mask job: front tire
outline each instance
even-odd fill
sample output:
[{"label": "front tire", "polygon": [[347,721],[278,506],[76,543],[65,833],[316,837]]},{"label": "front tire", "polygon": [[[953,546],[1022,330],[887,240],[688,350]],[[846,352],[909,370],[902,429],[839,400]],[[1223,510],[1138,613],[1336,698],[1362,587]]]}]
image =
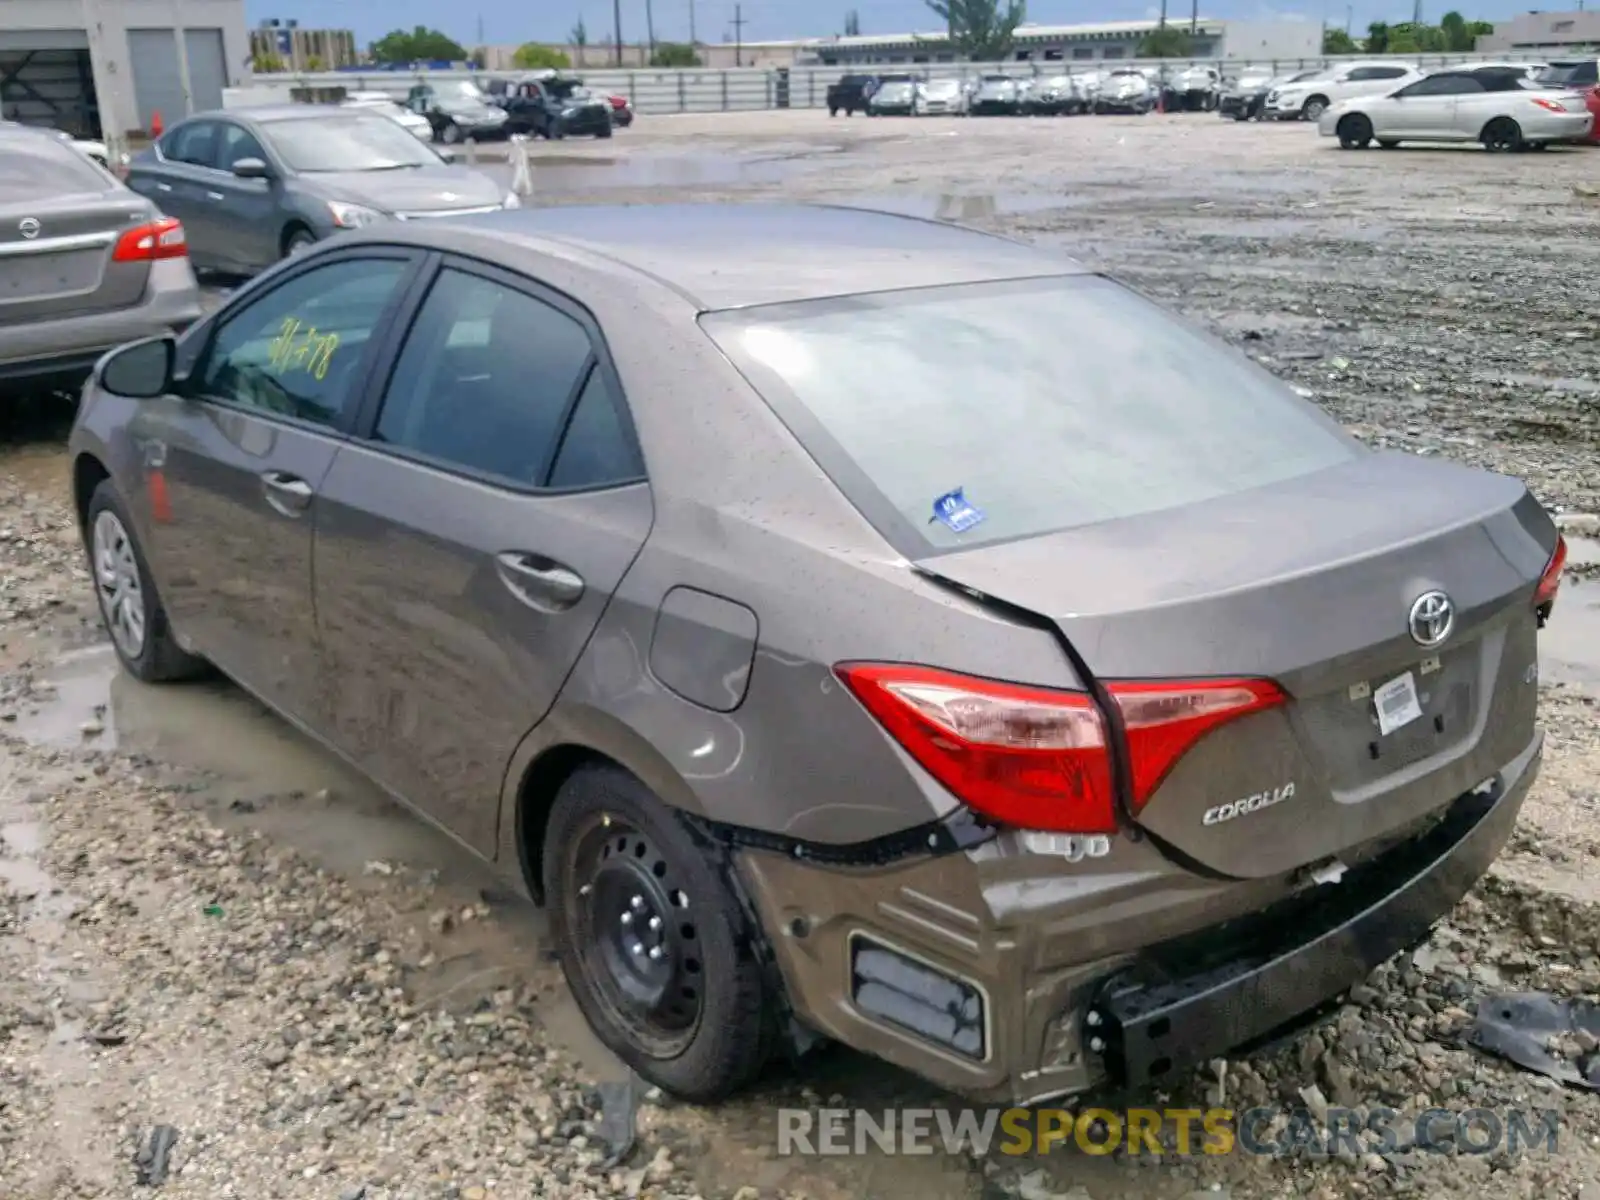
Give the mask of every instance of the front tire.
[{"label": "front tire", "polygon": [[1312,97],[1306,101],[1301,111],[1301,116],[1303,120],[1310,122],[1317,122],[1328,105],[1326,99],[1319,97]]},{"label": "front tire", "polygon": [[85,542],[101,616],[119,661],[132,676],[146,683],[172,682],[204,674],[208,664],[182,650],[172,634],[171,626],[141,550],[132,532],[134,525],[110,479],[101,481],[92,495],[85,517]]},{"label": "front tire", "polygon": [[297,225],[292,227],[285,237],[283,244],[283,258],[293,257],[305,251],[317,241],[315,234],[304,226]]},{"label": "front tire", "polygon": [[1336,130],[1341,148],[1348,150],[1365,149],[1372,141],[1374,132],[1370,119],[1361,114],[1350,114],[1340,119]]},{"label": "front tire", "polygon": [[463,139],[462,132],[459,126],[453,122],[449,122],[444,125],[440,136],[443,143],[447,145],[456,145],[461,143]]},{"label": "front tire", "polygon": [[600,1040],[643,1078],[682,1100],[705,1104],[720,1102],[751,1081],[765,1063],[772,1040],[764,976],[739,904],[683,823],[634,776],[612,765],[580,768],[561,785],[544,839],[543,871],[555,949],[576,1001]]}]

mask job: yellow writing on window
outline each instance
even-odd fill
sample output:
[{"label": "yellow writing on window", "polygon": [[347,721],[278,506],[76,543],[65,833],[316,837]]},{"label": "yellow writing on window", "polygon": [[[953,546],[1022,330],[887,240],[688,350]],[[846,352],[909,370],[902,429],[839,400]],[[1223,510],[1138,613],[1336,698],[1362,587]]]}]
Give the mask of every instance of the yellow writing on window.
[{"label": "yellow writing on window", "polygon": [[320,334],[315,325],[307,325],[298,317],[288,316],[281,322],[278,333],[269,345],[269,364],[277,373],[288,374],[303,371],[319,381],[325,379],[340,341],[338,333]]}]

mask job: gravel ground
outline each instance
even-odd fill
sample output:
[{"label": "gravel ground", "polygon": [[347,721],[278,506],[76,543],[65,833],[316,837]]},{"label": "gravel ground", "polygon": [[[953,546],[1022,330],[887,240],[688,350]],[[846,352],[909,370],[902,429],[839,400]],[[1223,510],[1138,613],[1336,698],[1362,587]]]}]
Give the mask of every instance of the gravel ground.
[{"label": "gravel ground", "polygon": [[[1600,740],[1596,736],[1600,654],[1593,545],[1582,542],[1546,642],[1547,766],[1509,852],[1420,952],[1380,969],[1328,1026],[1288,1047],[1201,1073],[1174,1090],[1170,1103],[1387,1105],[1398,1110],[1535,1107],[1560,1114],[1559,1154],[1362,1152],[1288,1162],[1238,1156],[1157,1163],[1059,1153],[1037,1162],[933,1157],[776,1158],[776,1109],[782,1105],[938,1103],[925,1087],[840,1051],[795,1074],[779,1069],[749,1096],[714,1112],[647,1101],[632,1156],[608,1163],[596,1085],[618,1075],[588,1038],[543,950],[540,919],[441,838],[411,821],[224,683],[152,691],[114,674],[98,637],[63,485],[60,414],[47,408],[10,413],[0,457],[0,1029],[0,1196],[22,1200],[159,1194],[176,1198],[690,1197],[1083,1198],[1217,1196],[1600,1197],[1600,1100],[1472,1054],[1459,1037],[1484,993],[1511,987],[1600,996]],[[848,121],[797,113],[641,120],[610,144],[536,147],[535,180],[546,203],[735,195],[876,203],[966,221],[1067,248],[1215,327],[1303,388],[1369,441],[1522,474],[1573,531],[1594,533],[1600,486],[1593,302],[1596,151],[1496,157],[1469,150],[1337,153],[1304,128],[1240,126],[1203,116],[999,121]],[[179,1131],[160,1192],[137,1186],[134,1154],[158,1125]]]}]

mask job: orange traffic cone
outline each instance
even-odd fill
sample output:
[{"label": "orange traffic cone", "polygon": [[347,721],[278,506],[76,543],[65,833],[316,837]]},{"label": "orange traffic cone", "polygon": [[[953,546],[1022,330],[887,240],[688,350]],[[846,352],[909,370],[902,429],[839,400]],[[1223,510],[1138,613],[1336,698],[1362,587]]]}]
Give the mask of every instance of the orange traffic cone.
[{"label": "orange traffic cone", "polygon": [[150,128],[150,135],[152,139],[157,139],[161,137],[164,131],[164,124],[159,110],[153,111]]}]

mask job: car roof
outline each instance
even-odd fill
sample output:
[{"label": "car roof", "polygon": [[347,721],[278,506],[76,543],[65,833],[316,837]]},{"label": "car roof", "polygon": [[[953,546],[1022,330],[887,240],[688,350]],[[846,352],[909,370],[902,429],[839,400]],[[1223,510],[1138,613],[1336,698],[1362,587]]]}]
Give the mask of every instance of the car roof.
[{"label": "car roof", "polygon": [[1002,237],[935,220],[844,206],[793,204],[686,203],[682,204],[538,207],[417,223],[407,229],[407,239],[429,240],[421,226],[470,231],[475,240],[495,240],[501,261],[511,265],[505,243],[525,242],[531,249],[547,249],[553,243],[603,257],[669,287],[702,311],[918,287],[1088,273],[1088,268],[1066,256]]}]

